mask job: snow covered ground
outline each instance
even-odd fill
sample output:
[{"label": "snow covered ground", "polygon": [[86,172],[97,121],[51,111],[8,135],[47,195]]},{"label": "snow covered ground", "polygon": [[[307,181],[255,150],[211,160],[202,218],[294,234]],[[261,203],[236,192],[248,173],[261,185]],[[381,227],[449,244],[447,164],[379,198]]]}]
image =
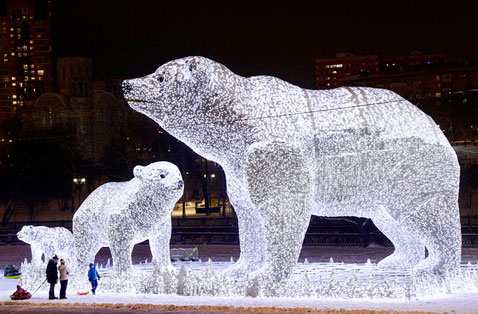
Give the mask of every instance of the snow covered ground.
[{"label": "snow covered ground", "polygon": [[[363,309],[372,310],[382,310],[404,312],[409,311],[442,313],[446,312],[465,313],[478,313],[478,291],[477,287],[456,286],[451,289],[451,293],[438,293],[432,297],[414,296],[397,300],[388,298],[375,299],[355,298],[269,298],[198,296],[157,295],[129,293],[119,294],[101,290],[102,281],[96,295],[77,296],[72,289],[67,292],[68,300],[48,300],[47,291],[40,290],[28,302],[33,304],[52,305],[67,303],[71,304],[78,303],[84,306],[96,304],[151,304],[157,306],[166,306],[173,305],[177,306],[242,307],[254,309],[267,307],[286,308],[336,309],[355,310]],[[374,281],[378,286],[383,285],[384,280],[395,278],[406,284],[407,280],[407,272],[399,271],[385,273],[378,270],[373,264],[391,252],[390,248],[375,247],[369,248],[319,247],[309,248],[305,247],[293,276],[300,282],[306,272],[312,282],[330,281],[330,275],[333,270],[336,281],[343,282],[355,275],[361,283],[370,280],[370,273],[374,273]],[[219,271],[230,264],[230,256],[237,260],[238,248],[234,246],[200,246],[199,251],[202,262],[175,262],[174,265],[179,268],[183,265],[197,272],[206,271],[208,258],[212,259],[211,267],[215,270]],[[22,260],[28,256],[28,246],[2,247],[0,251],[0,263],[4,266],[6,261]],[[462,269],[472,274],[477,271],[478,249],[464,249]],[[134,256],[136,267],[147,273],[151,271],[151,264],[144,261],[148,257],[147,246],[135,249]],[[10,302],[9,296],[14,291],[18,280],[10,280],[2,278],[0,282],[0,302]],[[108,255],[103,252],[95,261],[100,264],[100,272],[108,279],[109,269],[105,267]],[[330,263],[330,256],[334,259],[334,263]],[[24,304],[24,301],[15,301],[19,304]],[[8,250],[10,254],[6,254],[4,250]],[[305,264],[304,258],[308,260]],[[371,262],[367,263],[369,257]]]}]

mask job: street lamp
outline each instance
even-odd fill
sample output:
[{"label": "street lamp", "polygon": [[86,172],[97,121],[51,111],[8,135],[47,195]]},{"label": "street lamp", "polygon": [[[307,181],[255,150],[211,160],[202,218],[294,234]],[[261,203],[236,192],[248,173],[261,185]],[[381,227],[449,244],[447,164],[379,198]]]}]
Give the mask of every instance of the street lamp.
[{"label": "street lamp", "polygon": [[[78,193],[78,208],[79,208],[81,200],[81,191],[82,185],[86,183],[86,178],[82,177],[76,177],[74,178],[73,179],[73,184],[77,185]],[[74,206],[72,203],[72,211],[74,210]]]}]

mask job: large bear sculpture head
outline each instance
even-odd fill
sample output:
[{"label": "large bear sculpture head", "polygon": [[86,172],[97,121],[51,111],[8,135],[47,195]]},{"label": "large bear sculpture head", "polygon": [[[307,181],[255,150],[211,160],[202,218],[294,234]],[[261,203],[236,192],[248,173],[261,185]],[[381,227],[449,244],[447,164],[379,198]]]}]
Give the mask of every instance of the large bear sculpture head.
[{"label": "large bear sculpture head", "polygon": [[211,124],[224,124],[226,119],[230,117],[231,103],[233,102],[236,83],[240,78],[223,65],[203,57],[194,56],[171,61],[161,66],[152,74],[139,78],[124,81],[122,87],[124,96],[130,106],[135,110],[151,118],[165,130],[177,138],[194,147],[194,143],[201,133],[208,132],[212,129]]}]

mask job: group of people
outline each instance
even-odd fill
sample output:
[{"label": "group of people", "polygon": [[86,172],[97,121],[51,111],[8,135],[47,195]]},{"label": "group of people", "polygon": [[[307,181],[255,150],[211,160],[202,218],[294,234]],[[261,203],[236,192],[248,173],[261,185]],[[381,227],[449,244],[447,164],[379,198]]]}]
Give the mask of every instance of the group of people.
[{"label": "group of people", "polygon": [[[49,295],[49,299],[59,299],[55,296],[54,291],[55,286],[58,282],[58,279],[60,280],[60,299],[67,299],[66,295],[66,291],[68,282],[68,278],[70,271],[67,267],[64,259],[60,259],[60,264],[57,268],[58,261],[58,257],[56,255],[51,259],[49,260],[46,271],[47,281],[50,285]],[[91,283],[92,287],[92,293],[95,294],[98,283],[100,277],[93,263],[90,263],[90,268],[88,272],[88,278]],[[58,278],[58,272],[60,273],[60,277]]]}]

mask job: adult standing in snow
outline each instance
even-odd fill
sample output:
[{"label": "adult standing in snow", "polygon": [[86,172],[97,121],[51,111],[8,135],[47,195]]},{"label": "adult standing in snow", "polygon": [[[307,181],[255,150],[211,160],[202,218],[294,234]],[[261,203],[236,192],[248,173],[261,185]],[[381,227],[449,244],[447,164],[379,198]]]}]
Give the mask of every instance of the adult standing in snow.
[{"label": "adult standing in snow", "polygon": [[88,278],[92,285],[92,292],[94,296],[98,283],[98,279],[99,281],[100,277],[93,263],[91,263],[89,264],[90,268],[88,272]]},{"label": "adult standing in snow", "polygon": [[47,281],[50,285],[49,295],[49,299],[57,299],[59,298],[55,297],[54,292],[55,284],[58,283],[58,273],[57,268],[58,258],[56,255],[51,259],[49,260],[46,271]]},{"label": "adult standing in snow", "polygon": [[60,299],[67,299],[66,294],[66,292],[68,281],[69,270],[65,264],[65,260],[64,259],[60,259],[60,266],[58,266],[58,269],[60,273],[60,286],[61,284],[60,293]]}]

